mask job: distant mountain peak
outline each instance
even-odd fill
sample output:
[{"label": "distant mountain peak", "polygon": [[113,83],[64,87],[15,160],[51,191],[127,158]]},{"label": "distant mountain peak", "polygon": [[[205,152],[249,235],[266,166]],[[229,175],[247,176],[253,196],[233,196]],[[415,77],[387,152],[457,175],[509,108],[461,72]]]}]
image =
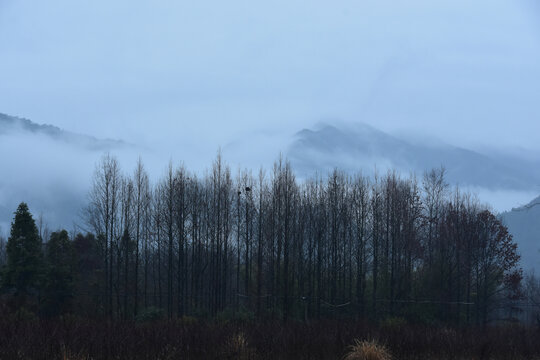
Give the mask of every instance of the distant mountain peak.
[{"label": "distant mountain peak", "polygon": [[517,208],[513,208],[512,211],[518,211],[532,209],[530,208],[536,207],[540,208],[540,196],[538,196],[525,205],[521,206]]},{"label": "distant mountain peak", "polygon": [[517,158],[502,158],[446,144],[439,146],[432,142],[410,141],[387,133],[364,123],[327,124],[320,123],[312,129],[304,129],[297,133],[287,153],[295,167],[306,175],[314,172],[327,171],[335,167],[351,172],[372,172],[376,163],[378,170],[395,169],[404,173],[415,172],[420,174],[427,170],[444,166],[447,170],[448,180],[452,183],[463,185],[476,186],[488,189],[500,189],[529,190],[540,184],[540,173],[527,159]]}]

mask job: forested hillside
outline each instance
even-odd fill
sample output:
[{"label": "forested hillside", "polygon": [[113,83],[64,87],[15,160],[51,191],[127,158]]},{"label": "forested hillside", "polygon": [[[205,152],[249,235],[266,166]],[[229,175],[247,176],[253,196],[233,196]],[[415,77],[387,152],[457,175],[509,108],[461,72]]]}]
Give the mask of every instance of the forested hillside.
[{"label": "forested hillside", "polygon": [[501,214],[502,221],[509,229],[516,239],[519,239],[519,251],[521,255],[523,268],[528,271],[533,269],[538,275],[540,271],[540,198],[535,198],[526,205],[508,211]]}]

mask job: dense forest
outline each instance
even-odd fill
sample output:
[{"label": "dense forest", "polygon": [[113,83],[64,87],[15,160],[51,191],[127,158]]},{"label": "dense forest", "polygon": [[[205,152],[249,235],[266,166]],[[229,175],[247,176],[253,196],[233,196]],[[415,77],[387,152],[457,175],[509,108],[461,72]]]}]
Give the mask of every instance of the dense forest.
[{"label": "dense forest", "polygon": [[49,233],[36,224],[26,204],[22,202],[15,214],[9,238],[2,254],[2,306],[5,311],[51,317],[68,313],[94,319],[141,320],[158,317],[171,319],[180,317],[297,320],[342,318],[416,322],[428,324],[483,325],[496,321],[514,319],[519,311],[514,304],[524,295],[517,246],[501,221],[474,197],[448,185],[442,168],[425,173],[421,179],[392,172],[371,177],[349,175],[336,169],[328,175],[298,180],[287,160],[279,159],[270,172],[260,171],[255,175],[246,170],[233,174],[219,154],[209,170],[202,176],[171,164],[161,179],[152,185],[141,160],[131,174],[124,174],[116,157],[105,154],[96,167],[88,197],[88,206],[83,210],[84,232],[70,234],[65,230]]}]

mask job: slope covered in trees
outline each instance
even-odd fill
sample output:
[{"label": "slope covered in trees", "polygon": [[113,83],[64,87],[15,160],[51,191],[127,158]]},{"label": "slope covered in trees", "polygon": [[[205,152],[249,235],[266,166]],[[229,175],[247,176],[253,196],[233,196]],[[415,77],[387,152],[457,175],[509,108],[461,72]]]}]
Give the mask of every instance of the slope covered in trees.
[{"label": "slope covered in trees", "polygon": [[540,198],[536,197],[526,205],[508,211],[501,214],[502,220],[519,242],[519,250],[522,256],[522,267],[527,271],[533,269],[537,274],[540,273],[540,223],[538,220],[540,217]]},{"label": "slope covered in trees", "polygon": [[[66,232],[53,233],[45,249],[47,267],[39,311],[49,314],[73,312],[89,316],[122,319],[144,318],[164,313],[169,319],[186,315],[212,317],[227,316],[308,320],[321,317],[400,318],[431,323],[484,324],[496,319],[515,317],[512,301],[518,298],[521,275],[518,255],[512,237],[498,219],[472,197],[446,186],[443,169],[429,172],[419,182],[414,176],[405,178],[393,172],[371,178],[334,171],[326,176],[298,182],[289,163],[280,159],[270,173],[242,171],[234,176],[219,155],[204,177],[170,165],[162,179],[152,185],[141,161],[132,174],[123,174],[117,159],[106,154],[96,168],[85,214],[90,233],[67,242]],[[3,279],[14,267],[8,250],[8,262]],[[48,308],[46,298],[54,298],[55,309]],[[12,232],[8,245],[18,240],[20,236]]]}]

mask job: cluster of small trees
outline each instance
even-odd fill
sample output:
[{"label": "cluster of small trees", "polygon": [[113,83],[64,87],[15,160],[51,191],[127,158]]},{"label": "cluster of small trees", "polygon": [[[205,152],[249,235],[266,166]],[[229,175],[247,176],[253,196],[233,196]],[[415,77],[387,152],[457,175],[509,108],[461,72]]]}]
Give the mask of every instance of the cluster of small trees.
[{"label": "cluster of small trees", "polygon": [[22,202],[15,213],[10,236],[5,249],[7,263],[2,272],[2,287],[8,295],[7,304],[14,308],[37,311],[42,314],[51,316],[58,315],[68,310],[72,293],[74,266],[73,260],[74,256],[72,243],[68,237],[68,233],[64,230],[52,233],[49,240],[44,246],[33,218],[29,211],[28,206]]},{"label": "cluster of small trees", "polygon": [[[106,154],[97,166],[85,218],[93,234],[80,235],[66,246],[67,233],[53,233],[47,247],[53,254],[58,247],[73,252],[73,260],[68,262],[66,253],[49,255],[50,262],[72,266],[49,269],[49,279],[73,278],[72,286],[51,284],[49,296],[65,296],[56,287],[71,292],[71,311],[124,319],[140,316],[152,309],[162,309],[169,318],[186,315],[217,316],[225,312],[244,316],[308,319],[327,316],[402,317],[451,323],[488,323],[502,306],[519,296],[521,274],[516,246],[507,230],[494,215],[470,196],[450,189],[444,180],[444,170],[434,170],[426,174],[420,184],[415,177],[404,178],[393,172],[372,178],[359,175],[351,176],[336,170],[327,176],[298,181],[288,162],[279,159],[269,175],[261,170],[255,178],[248,170],[233,176],[219,155],[204,177],[170,164],[164,178],[152,185],[140,160],[132,176],[122,175],[117,159]],[[8,244],[8,259],[10,245],[18,235],[12,231]],[[52,246],[53,237],[63,239]]]}]

